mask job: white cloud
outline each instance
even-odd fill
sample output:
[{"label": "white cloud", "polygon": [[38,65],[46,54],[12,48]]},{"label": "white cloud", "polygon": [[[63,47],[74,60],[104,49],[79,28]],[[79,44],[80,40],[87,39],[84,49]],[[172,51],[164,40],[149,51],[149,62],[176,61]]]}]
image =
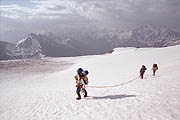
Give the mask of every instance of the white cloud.
[{"label": "white cloud", "polygon": [[[146,16],[151,15],[149,16],[155,15],[156,17],[151,19],[157,19],[155,18],[159,16],[157,15],[166,14],[170,14],[170,16],[173,16],[174,11],[180,9],[178,5],[180,5],[180,2],[177,0],[170,0],[172,1],[164,0],[39,0],[30,0],[30,2],[34,4],[34,7],[26,7],[18,5],[2,5],[0,6],[1,12],[2,10],[1,16],[10,18],[19,19],[27,19],[27,18],[31,19],[35,18],[36,19],[40,18],[49,19],[56,19],[60,18],[65,15],[73,15],[81,17],[84,17],[90,20],[109,21],[118,19],[120,21],[128,19],[135,19],[135,18],[143,20],[142,16],[148,17]],[[178,12],[177,15],[179,15]]]},{"label": "white cloud", "polygon": [[[0,15],[1,23],[11,28],[15,28],[16,25],[10,23],[14,23],[17,21],[22,21],[17,23],[22,25],[22,26],[26,25],[30,32],[38,29],[41,31],[46,28],[43,27],[47,25],[50,30],[61,28],[62,26],[77,27],[81,25],[85,25],[92,24],[103,26],[118,26],[122,24],[147,24],[145,23],[165,24],[165,25],[169,24],[173,25],[179,29],[178,26],[180,26],[180,0],[29,0],[29,2],[33,4],[29,6],[21,4],[15,4],[13,1],[13,4],[1,4],[0,7],[1,13]],[[2,31],[6,29],[1,29]],[[23,20],[23,24],[21,23]],[[39,26],[38,28],[35,26]],[[21,30],[22,32],[23,26]],[[6,20],[9,19],[9,21]]]},{"label": "white cloud", "polygon": [[[4,17],[18,19],[25,19],[30,18],[28,19],[36,18],[34,19],[40,18],[44,18],[48,19],[48,18],[52,19],[53,18],[55,19],[61,17],[61,13],[62,15],[67,14],[72,14],[74,13],[72,9],[70,8],[72,5],[72,3],[61,1],[54,0],[52,1],[36,1],[32,0],[34,1],[30,1],[36,5],[33,8],[27,7],[22,6],[14,4],[12,5],[1,5],[0,8],[2,12],[1,11],[1,16]],[[58,7],[58,5],[60,6],[62,7]]]}]

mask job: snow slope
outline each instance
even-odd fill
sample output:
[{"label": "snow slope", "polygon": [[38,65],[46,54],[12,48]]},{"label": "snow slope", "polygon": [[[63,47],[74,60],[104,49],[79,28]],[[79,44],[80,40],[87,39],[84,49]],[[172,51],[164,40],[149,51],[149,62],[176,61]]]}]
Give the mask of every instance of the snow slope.
[{"label": "snow slope", "polygon": [[[8,66],[8,62],[5,61],[1,62],[0,75],[0,120],[56,120],[54,119],[63,120],[110,120],[180,120],[180,53],[179,55],[180,46],[172,46],[174,47],[158,48],[143,48],[139,49],[135,48],[116,48],[112,54],[108,54],[91,56],[71,57],[63,58],[47,58],[51,63],[55,62],[55,64],[46,63],[42,62],[43,66],[49,66],[47,69],[57,68],[56,64],[63,63],[72,63],[65,67],[66,64],[61,64],[58,71],[50,72],[44,71],[31,74],[35,70],[30,70],[33,65],[25,65],[13,67],[1,67],[5,65]],[[101,86],[108,85],[113,85],[129,81],[135,78],[139,75],[139,69],[143,63],[148,69],[145,74],[145,79],[138,79],[122,86],[111,88],[87,88],[89,98],[84,98],[78,101],[76,99],[76,94],[75,81],[73,77],[76,73],[77,68],[81,67],[90,71],[89,78],[90,82],[89,85]],[[159,67],[156,78],[151,76],[152,73],[151,68],[153,63],[157,63]],[[41,71],[41,63],[36,64],[34,69]]]}]

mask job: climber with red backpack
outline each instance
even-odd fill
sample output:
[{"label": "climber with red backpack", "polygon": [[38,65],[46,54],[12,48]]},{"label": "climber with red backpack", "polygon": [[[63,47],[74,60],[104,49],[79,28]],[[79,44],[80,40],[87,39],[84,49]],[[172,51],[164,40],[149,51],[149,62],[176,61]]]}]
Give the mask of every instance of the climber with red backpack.
[{"label": "climber with red backpack", "polygon": [[153,76],[155,76],[155,74],[158,69],[158,68],[157,64],[153,64],[152,70],[153,72]]},{"label": "climber with red backpack", "polygon": [[81,95],[80,92],[82,91],[84,93],[84,97],[87,97],[87,92],[85,88],[85,84],[86,86],[88,84],[88,80],[87,75],[90,73],[86,70],[82,70],[84,69],[80,68],[77,70],[77,74],[78,75],[74,76],[76,81],[76,85],[77,89],[76,92],[78,96],[76,99],[79,100],[81,99]]}]

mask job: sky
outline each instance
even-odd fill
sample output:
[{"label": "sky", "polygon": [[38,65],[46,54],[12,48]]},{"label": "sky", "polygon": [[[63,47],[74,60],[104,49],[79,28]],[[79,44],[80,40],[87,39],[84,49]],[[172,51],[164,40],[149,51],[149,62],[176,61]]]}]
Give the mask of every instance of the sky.
[{"label": "sky", "polygon": [[90,27],[95,26],[101,28],[112,28],[117,27],[123,29],[127,29],[125,28],[132,25],[147,24],[161,24],[169,26],[178,31],[180,31],[180,0],[0,0],[0,41],[9,41],[13,42],[23,38],[23,37],[32,32],[34,33],[59,32],[63,32],[68,29],[72,29],[72,30],[85,27]]}]

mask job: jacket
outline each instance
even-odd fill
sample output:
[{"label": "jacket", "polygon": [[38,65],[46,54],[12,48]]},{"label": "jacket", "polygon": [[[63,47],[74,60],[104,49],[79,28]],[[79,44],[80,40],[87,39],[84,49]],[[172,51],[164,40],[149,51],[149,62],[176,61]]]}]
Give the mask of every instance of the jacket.
[{"label": "jacket", "polygon": [[147,68],[143,67],[140,69],[140,73],[144,73],[146,69]]},{"label": "jacket", "polygon": [[82,88],[85,88],[85,84],[82,77],[81,78],[79,74],[78,73],[75,77],[74,75],[76,82],[77,85],[75,86],[82,86]]}]

